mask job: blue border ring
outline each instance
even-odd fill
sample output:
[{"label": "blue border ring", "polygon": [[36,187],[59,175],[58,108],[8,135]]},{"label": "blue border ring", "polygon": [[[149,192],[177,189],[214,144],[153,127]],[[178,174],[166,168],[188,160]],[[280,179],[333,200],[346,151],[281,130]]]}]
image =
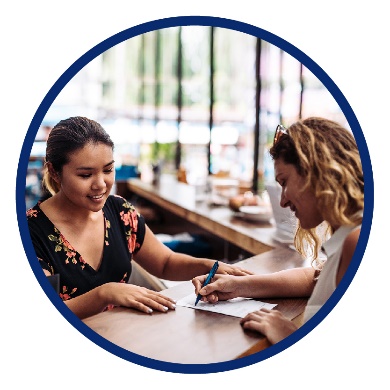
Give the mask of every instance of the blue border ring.
[{"label": "blue border ring", "polygon": [[[25,251],[31,267],[42,288],[48,297],[65,318],[76,328],[92,341],[112,354],[139,365],[163,371],[178,373],[208,373],[221,372],[241,368],[267,359],[289,347],[301,339],[317,326],[335,306],[344,294],[351,282],[359,267],[365,251],[370,233],[373,214],[374,200],[374,193],[373,176],[369,152],[359,123],[352,109],[339,89],[326,73],[309,57],[294,46],[276,35],[262,29],[245,23],[223,18],[200,16],[184,16],[162,19],[145,23],[128,29],[114,35],[92,48],[71,65],[60,77],[46,95],[37,110],[28,129],[22,148],[19,161],[16,184],[16,205],[19,228]],[[116,345],[103,338],[88,327],[70,311],[51,287],[45,277],[38,262],[30,237],[26,218],[25,201],[25,180],[29,158],[34,140],[46,113],[57,96],[68,82],[85,66],[103,52],[124,41],[141,34],[164,28],[191,25],[220,27],[238,31],[263,39],[287,52],[303,64],[324,84],[335,99],[346,117],[357,142],[362,163],[365,183],[365,202],[364,213],[360,237],[351,263],[342,281],[330,298],[315,316],[290,336],[278,343],[260,352],[236,360],[218,363],[204,364],[179,364],[160,361],[148,358],[135,354]]]}]

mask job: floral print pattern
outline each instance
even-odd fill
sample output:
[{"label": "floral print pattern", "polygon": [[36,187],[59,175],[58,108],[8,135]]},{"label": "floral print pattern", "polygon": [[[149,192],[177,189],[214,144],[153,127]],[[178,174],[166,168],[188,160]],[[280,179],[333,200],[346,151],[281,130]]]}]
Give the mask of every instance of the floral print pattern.
[{"label": "floral print pattern", "polygon": [[86,264],[81,255],[79,255],[69,242],[65,238],[55,226],[54,231],[57,235],[51,234],[47,237],[50,241],[55,242],[55,252],[64,251],[66,256],[65,264],[69,264],[70,262],[74,264],[80,263],[82,269],[84,269]]},{"label": "floral print pattern", "polygon": [[136,211],[133,205],[127,202],[122,205],[128,211],[123,211],[119,214],[125,226],[132,227],[126,233],[128,244],[129,253],[133,253],[137,249],[139,249],[140,245],[137,245],[136,236],[138,229],[138,221],[139,215]]},{"label": "floral print pattern", "polygon": [[105,227],[104,240],[104,248],[100,267],[96,270],[88,265],[88,264],[61,232],[48,218],[39,207],[40,202],[26,212],[31,237],[37,257],[43,269],[47,270],[51,275],[60,274],[60,298],[65,301],[82,294],[104,283],[111,282],[127,283],[131,274],[131,264],[132,256],[140,249],[143,242],[145,231],[145,225],[143,217],[137,213],[135,207],[122,197],[110,194],[103,209]]},{"label": "floral print pattern", "polygon": [[73,297],[71,295],[75,293],[77,290],[76,286],[75,288],[73,288],[69,293],[68,291],[68,287],[64,286],[62,286],[62,292],[59,294],[62,300],[64,301],[69,299]]}]

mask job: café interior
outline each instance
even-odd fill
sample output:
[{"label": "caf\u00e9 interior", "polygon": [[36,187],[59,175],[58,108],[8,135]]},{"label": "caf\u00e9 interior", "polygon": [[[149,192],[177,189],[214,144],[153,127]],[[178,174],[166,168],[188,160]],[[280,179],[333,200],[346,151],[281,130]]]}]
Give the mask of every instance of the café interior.
[{"label": "caf\u00e9 interior", "polygon": [[[242,32],[219,27],[199,26],[182,26],[150,31],[123,41],[105,51],[86,64],[60,91],[47,111],[33,142],[27,169],[25,196],[27,210],[42,197],[41,183],[47,137],[53,126],[61,120],[73,116],[86,116],[102,124],[113,140],[116,177],[113,193],[124,197],[133,203],[148,225],[160,240],[174,251],[238,265],[254,273],[268,273],[290,268],[307,266],[311,259],[302,258],[293,245],[295,217],[279,205],[280,189],[274,179],[273,165],[268,153],[277,124],[287,127],[300,118],[319,116],[334,120],[349,128],[347,121],[333,96],[311,70],[287,52],[265,40]],[[133,361],[134,355],[172,363],[211,363],[237,360],[268,348],[270,343],[260,334],[243,332],[235,316],[204,312],[178,304],[186,296],[194,297],[192,281],[176,282],[158,279],[134,262],[130,282],[158,291],[176,300],[177,308],[169,314],[140,315],[138,311],[127,308],[116,308],[85,319],[83,326],[76,324],[86,335],[105,348],[119,345],[121,356]],[[307,300],[302,298],[266,300],[295,323],[300,323]],[[140,363],[151,367],[149,359]]]},{"label": "caf\u00e9 interior", "polygon": [[[332,95],[316,76],[298,60],[278,47],[260,38],[229,29],[204,26],[183,26],[151,31],[119,43],[95,58],[76,74],[58,95],[47,112],[33,143],[26,178],[26,208],[32,207],[42,195],[41,182],[45,151],[45,141],[52,127],[63,118],[79,115],[89,117],[101,123],[115,143],[116,182],[113,191],[131,201],[145,218],[152,231],[167,245],[176,251],[233,263],[247,259],[280,245],[292,247],[291,236],[280,240],[276,235],[280,210],[275,202],[273,166],[267,152],[278,124],[286,126],[301,118],[312,116],[323,116],[349,127],[343,113]],[[145,286],[160,290],[171,286],[174,282],[159,280],[140,269],[132,277]]]}]

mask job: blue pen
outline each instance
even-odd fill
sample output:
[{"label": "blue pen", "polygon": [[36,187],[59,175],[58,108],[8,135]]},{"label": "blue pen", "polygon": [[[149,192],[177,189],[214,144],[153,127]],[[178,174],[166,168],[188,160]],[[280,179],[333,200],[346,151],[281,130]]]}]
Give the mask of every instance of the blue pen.
[{"label": "blue pen", "polygon": [[[202,286],[202,288],[210,283],[211,280],[214,276],[219,266],[219,265],[218,261],[216,261],[213,266],[204,283]],[[198,294],[195,303],[195,307],[199,301],[202,297],[202,295],[200,294]]]}]

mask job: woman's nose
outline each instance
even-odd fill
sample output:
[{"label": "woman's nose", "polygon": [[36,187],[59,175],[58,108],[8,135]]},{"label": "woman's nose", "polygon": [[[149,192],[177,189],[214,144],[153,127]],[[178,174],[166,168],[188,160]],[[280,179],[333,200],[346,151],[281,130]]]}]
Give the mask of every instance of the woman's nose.
[{"label": "woman's nose", "polygon": [[281,196],[280,202],[280,206],[283,208],[286,208],[288,204],[288,200],[286,198],[284,194],[284,191],[282,191]]},{"label": "woman's nose", "polygon": [[95,178],[95,179],[92,184],[92,188],[95,189],[97,189],[104,188],[106,185],[104,178],[104,175],[97,175]]}]

